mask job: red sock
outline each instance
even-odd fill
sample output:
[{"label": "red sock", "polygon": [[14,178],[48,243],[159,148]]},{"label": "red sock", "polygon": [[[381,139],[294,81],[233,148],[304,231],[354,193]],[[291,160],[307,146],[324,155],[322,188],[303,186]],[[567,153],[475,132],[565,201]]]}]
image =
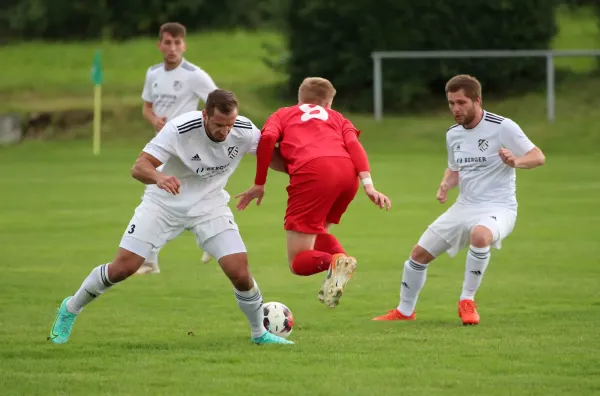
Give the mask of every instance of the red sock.
[{"label": "red sock", "polygon": [[314,248],[316,250],[329,253],[333,255],[334,254],[341,253],[346,254],[346,253],[336,237],[331,234],[319,234],[316,238]]},{"label": "red sock", "polygon": [[332,255],[325,252],[314,250],[310,250],[306,251],[303,251],[297,254],[294,259],[292,265],[293,270],[296,275],[304,276],[308,276],[328,270],[332,259]]}]

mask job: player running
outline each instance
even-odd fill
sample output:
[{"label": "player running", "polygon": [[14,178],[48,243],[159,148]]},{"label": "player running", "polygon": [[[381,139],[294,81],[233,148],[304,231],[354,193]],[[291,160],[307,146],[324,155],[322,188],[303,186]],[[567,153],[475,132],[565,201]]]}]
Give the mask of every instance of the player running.
[{"label": "player running", "polygon": [[[184,113],[198,110],[200,100],[206,102],[208,94],[218,88],[213,81],[204,70],[184,59],[183,55],[186,50],[186,27],[178,23],[170,22],[160,26],[158,48],[163,57],[163,62],[150,67],[147,71],[142,96],[144,101],[143,114],[147,121],[152,124],[157,134],[167,122]],[[159,273],[158,258],[159,249],[153,249],[151,254],[137,272],[139,274]],[[205,251],[201,260],[206,263],[212,258]]]},{"label": "player running", "polygon": [[[257,344],[293,344],[291,342],[267,332],[263,325],[262,295],[257,284],[250,273],[246,248],[228,204],[229,196],[224,187],[245,153],[255,153],[261,133],[249,119],[238,115],[238,103],[232,91],[216,90],[209,94],[204,111],[188,112],[167,123],[156,137],[146,145],[132,169],[132,177],[147,185],[143,199],[126,228],[114,262],[95,267],[74,295],[63,300],[50,333],[52,343],[67,343],[75,320],[85,306],[115,285],[135,273],[155,248],[159,248],[186,230],[194,234],[199,247],[211,254],[217,261],[234,286],[234,295],[239,307],[246,316],[251,328],[251,341]],[[163,165],[161,171],[156,170]]]},{"label": "player running", "polygon": [[330,81],[322,78],[306,78],[300,86],[298,95],[299,105],[281,108],[271,115],[264,126],[257,152],[257,165],[255,185],[245,192],[236,196],[239,200],[237,208],[243,211],[254,198],[260,204],[264,195],[267,173],[277,142],[290,179],[287,189],[288,199],[284,222],[287,238],[288,263],[293,274],[307,276],[328,270],[327,277],[318,294],[319,300],[332,308],[337,305],[345,287],[355,271],[357,263],[356,259],[347,255],[340,243],[329,231],[331,224],[339,224],[342,216],[356,195],[360,178],[366,193],[373,202],[381,208],[389,209],[391,205],[389,198],[374,189],[367,154],[358,140],[359,131],[342,114],[330,109],[336,92]]},{"label": "player running", "polygon": [[455,203],[429,226],[413,249],[408,260],[404,264],[399,307],[373,320],[414,320],[418,296],[425,283],[428,264],[446,251],[452,258],[463,248],[468,246],[464,282],[458,305],[458,313],[464,325],[476,325],[480,320],[474,300],[475,295],[489,262],[491,246],[500,249],[502,240],[508,237],[513,229],[517,218],[516,177],[515,168],[530,169],[543,165],[546,160],[542,151],[533,144],[513,120],[482,110],[481,86],[476,78],[466,75],[457,75],[448,81],[445,89],[449,106],[457,124],[451,126],[446,135],[446,142],[448,154],[448,165],[437,193],[437,200],[441,203],[446,203],[448,190],[458,185],[460,192]]}]

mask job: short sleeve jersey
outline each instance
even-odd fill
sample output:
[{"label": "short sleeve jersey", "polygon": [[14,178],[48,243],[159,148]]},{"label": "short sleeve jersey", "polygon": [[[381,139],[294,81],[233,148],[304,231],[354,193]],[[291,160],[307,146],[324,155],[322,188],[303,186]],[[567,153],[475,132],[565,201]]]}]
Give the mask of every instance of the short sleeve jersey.
[{"label": "short sleeve jersey", "polygon": [[205,102],[209,93],[217,88],[210,76],[203,70],[197,66],[188,62],[184,59],[175,69],[170,70],[166,70],[163,63],[150,67],[147,71],[142,97],[143,100],[153,104],[153,112],[160,117],[166,117],[168,121],[186,112],[198,110],[199,100]]},{"label": "short sleeve jersey", "polygon": [[506,147],[517,157],[522,156],[535,147],[516,122],[508,118],[484,111],[483,118],[475,128],[467,129],[460,125],[454,125],[448,130],[446,138],[448,157],[448,166],[451,170],[459,172],[459,194],[457,203],[473,206],[497,205],[517,210],[516,192],[516,170],[504,164],[499,155],[499,150]]},{"label": "short sleeve jersey", "polygon": [[247,118],[239,116],[225,141],[215,142],[209,138],[204,127],[202,111],[192,111],[175,118],[166,125],[142,150],[164,163],[161,172],[167,175],[177,176],[181,183],[180,194],[173,195],[153,185],[147,185],[143,199],[160,204],[182,215],[197,216],[210,213],[213,208],[227,204],[230,198],[225,188],[229,178],[239,164],[244,154],[255,154],[260,138],[260,130]]}]

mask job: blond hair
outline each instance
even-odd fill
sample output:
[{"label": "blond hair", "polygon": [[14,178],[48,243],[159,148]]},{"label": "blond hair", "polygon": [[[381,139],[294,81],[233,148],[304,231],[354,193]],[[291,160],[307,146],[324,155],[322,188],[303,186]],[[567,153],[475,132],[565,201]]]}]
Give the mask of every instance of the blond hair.
[{"label": "blond hair", "polygon": [[475,77],[464,74],[453,76],[446,84],[445,89],[446,94],[451,93],[457,92],[462,89],[467,97],[474,101],[482,97],[482,90],[480,82]]},{"label": "blond hair", "polygon": [[325,78],[315,77],[309,77],[304,79],[298,90],[298,101],[301,103],[321,105],[325,105],[331,103],[336,93],[336,90],[331,82]]}]

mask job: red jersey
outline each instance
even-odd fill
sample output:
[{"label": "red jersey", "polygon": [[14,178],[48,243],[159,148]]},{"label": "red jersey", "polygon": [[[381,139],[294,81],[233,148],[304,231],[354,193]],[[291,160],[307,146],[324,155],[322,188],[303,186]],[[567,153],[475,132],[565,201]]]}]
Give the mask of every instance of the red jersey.
[{"label": "red jersey", "polygon": [[280,152],[285,162],[288,174],[292,174],[305,164],[315,158],[330,157],[340,157],[351,158],[358,172],[369,170],[368,162],[364,151],[357,138],[360,133],[349,120],[348,120],[339,112],[316,105],[304,104],[281,108],[271,115],[263,127],[261,137],[257,151],[257,171],[255,184],[264,185],[275,144],[279,143]]}]

